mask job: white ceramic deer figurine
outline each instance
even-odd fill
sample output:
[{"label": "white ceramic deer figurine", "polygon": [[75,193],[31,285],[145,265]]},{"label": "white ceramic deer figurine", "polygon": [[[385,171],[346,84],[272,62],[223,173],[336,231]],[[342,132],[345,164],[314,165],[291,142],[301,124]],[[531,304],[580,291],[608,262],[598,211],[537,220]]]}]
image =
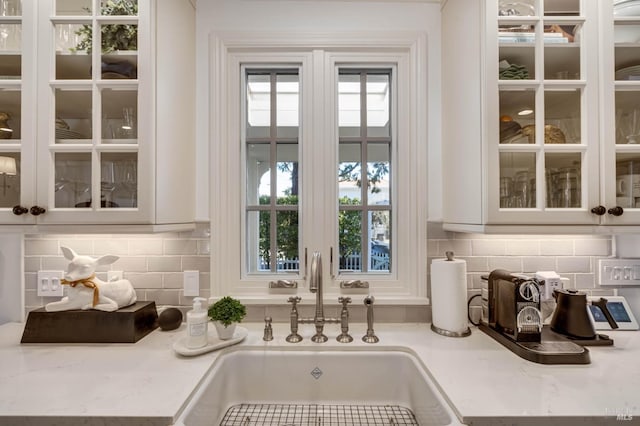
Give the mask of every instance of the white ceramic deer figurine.
[{"label": "white ceramic deer figurine", "polygon": [[73,250],[67,247],[61,247],[64,257],[70,261],[65,275],[62,284],[69,285],[67,296],[63,297],[60,301],[48,303],[45,307],[46,311],[51,312],[78,309],[86,310],[92,309],[112,312],[136,302],[137,298],[134,288],[127,279],[105,282],[95,276],[96,267],[100,265],[108,265],[113,263],[120,257],[112,255],[106,255],[96,258],[76,254]]}]

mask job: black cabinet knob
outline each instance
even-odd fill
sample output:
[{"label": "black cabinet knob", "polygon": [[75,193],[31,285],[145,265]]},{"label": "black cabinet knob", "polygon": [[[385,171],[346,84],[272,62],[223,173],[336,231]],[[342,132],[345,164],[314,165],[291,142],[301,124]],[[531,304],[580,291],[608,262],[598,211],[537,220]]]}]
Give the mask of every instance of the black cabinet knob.
[{"label": "black cabinet knob", "polygon": [[608,213],[614,216],[620,216],[622,215],[624,211],[622,207],[618,206],[609,209],[608,212]]},{"label": "black cabinet knob", "polygon": [[37,216],[38,216],[46,212],[46,209],[43,208],[38,206],[32,206],[30,210],[29,210],[32,215]]},{"label": "black cabinet knob", "polygon": [[18,215],[18,216],[29,212],[29,209],[25,207],[19,205],[15,205],[12,210],[13,214]]},{"label": "black cabinet knob", "polygon": [[607,211],[605,207],[600,205],[591,209],[591,212],[595,214],[600,216],[604,215]]}]

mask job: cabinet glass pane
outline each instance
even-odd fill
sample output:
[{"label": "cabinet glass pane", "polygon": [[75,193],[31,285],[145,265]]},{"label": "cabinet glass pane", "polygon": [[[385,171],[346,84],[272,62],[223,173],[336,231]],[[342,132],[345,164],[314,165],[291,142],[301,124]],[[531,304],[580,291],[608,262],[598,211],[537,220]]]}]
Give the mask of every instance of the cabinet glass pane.
[{"label": "cabinet glass pane", "polygon": [[137,74],[138,24],[108,24],[100,26],[101,32],[102,62],[101,79],[137,79]]},{"label": "cabinet glass pane", "polygon": [[136,90],[124,89],[104,89],[101,91],[102,99],[102,133],[103,143],[131,143],[135,144],[137,141],[138,92]]},{"label": "cabinet glass pane", "polygon": [[269,74],[249,74],[247,77],[247,126],[246,130],[247,134],[247,139],[257,138],[268,139],[270,136],[271,114],[271,87]]},{"label": "cabinet glass pane", "polygon": [[88,207],[91,205],[91,153],[54,153],[55,181],[54,187],[55,193],[55,208],[61,208]]},{"label": "cabinet glass pane", "polygon": [[21,140],[21,91],[17,88],[0,88],[0,144],[5,143],[17,143],[20,138]]},{"label": "cabinet glass pane", "polygon": [[22,46],[22,28],[21,24],[3,23],[0,26],[0,53],[3,54],[10,53],[19,54]]},{"label": "cabinet glass pane", "polygon": [[580,46],[579,42],[581,29],[581,25],[566,25],[553,24],[544,26],[544,78],[548,80],[572,80],[580,78]]},{"label": "cabinet glass pane", "polygon": [[616,22],[614,28],[614,34],[615,46],[614,51],[615,55],[614,62],[615,80],[640,80],[640,24],[620,22]]},{"label": "cabinet glass pane", "polygon": [[361,148],[359,143],[341,143],[339,146],[339,161],[338,174],[339,196],[339,203],[347,205],[360,205],[363,199],[361,189],[362,176],[361,175]]},{"label": "cabinet glass pane", "polygon": [[529,89],[527,90],[500,90],[499,95],[500,121],[500,144],[524,144],[535,143],[534,133],[535,117],[535,90]]},{"label": "cabinet glass pane", "polygon": [[137,177],[137,153],[101,153],[101,174],[100,178],[101,186],[101,207],[106,208],[133,208],[137,207],[137,196],[138,192]]},{"label": "cabinet glass pane", "polygon": [[536,15],[535,4],[535,0],[521,0],[517,1],[509,0],[499,0],[498,5],[498,16],[531,16]]},{"label": "cabinet glass pane", "polygon": [[640,144],[640,91],[617,91],[615,94],[616,128],[616,144]]},{"label": "cabinet glass pane", "polygon": [[618,153],[616,160],[616,197],[617,205],[624,208],[640,208],[640,154],[624,154]]},{"label": "cabinet glass pane", "polygon": [[298,75],[278,74],[276,77],[276,112],[277,134],[277,138],[297,138],[299,130],[299,79]]},{"label": "cabinet glass pane", "polygon": [[91,31],[91,26],[84,24],[54,24],[55,37],[56,59],[56,70],[55,78],[60,80],[71,79],[91,79],[91,57],[88,53],[86,44],[82,43],[83,37],[81,34],[86,31]]},{"label": "cabinet glass pane", "polygon": [[549,91],[545,91],[545,127],[544,144],[577,144],[581,142],[581,92],[578,88],[573,90]]},{"label": "cabinet glass pane", "polygon": [[299,173],[298,150],[298,144],[277,144],[276,180],[277,184],[277,204],[284,205],[297,205],[299,193]]},{"label": "cabinet glass pane", "polygon": [[20,203],[20,178],[21,174],[20,153],[12,152],[0,152],[0,184],[2,188],[0,191],[0,208],[11,208]]},{"label": "cabinet glass pane", "polygon": [[580,15],[580,0],[544,0],[544,16],[576,16]]},{"label": "cabinet glass pane", "polygon": [[500,25],[498,38],[499,46],[499,80],[518,80],[535,79],[535,26],[531,25],[522,25],[517,23],[506,25]]},{"label": "cabinet glass pane", "polygon": [[101,15],[122,16],[136,16],[138,13],[138,0],[101,0]]},{"label": "cabinet glass pane", "polygon": [[56,137],[56,143],[90,143],[92,136],[92,92],[89,90],[73,90],[55,89],[55,96]]},{"label": "cabinet glass pane", "polygon": [[522,153],[502,152],[500,156],[500,208],[536,208],[536,178],[535,174],[536,162],[536,153]]},{"label": "cabinet glass pane", "polygon": [[367,116],[367,137],[390,137],[390,87],[389,74],[368,74],[366,84],[367,96],[366,100]]},{"label": "cabinet glass pane", "polygon": [[93,0],[56,0],[56,15],[63,16],[79,16],[90,15],[92,12],[92,8]]},{"label": "cabinet glass pane", "polygon": [[361,115],[361,85],[360,80],[361,78],[359,74],[342,74],[339,76],[338,89],[338,110],[339,132],[339,137],[356,137],[360,136]]},{"label": "cabinet glass pane", "polygon": [[369,205],[390,205],[390,144],[386,143],[369,143],[367,146],[367,157],[368,155],[367,168],[368,192],[367,197]]},{"label": "cabinet glass pane", "polygon": [[0,16],[20,16],[22,13],[22,9],[21,0],[0,0]]},{"label": "cabinet glass pane", "polygon": [[549,208],[576,208],[581,207],[582,192],[581,191],[581,153],[548,153],[545,155],[546,205]]}]

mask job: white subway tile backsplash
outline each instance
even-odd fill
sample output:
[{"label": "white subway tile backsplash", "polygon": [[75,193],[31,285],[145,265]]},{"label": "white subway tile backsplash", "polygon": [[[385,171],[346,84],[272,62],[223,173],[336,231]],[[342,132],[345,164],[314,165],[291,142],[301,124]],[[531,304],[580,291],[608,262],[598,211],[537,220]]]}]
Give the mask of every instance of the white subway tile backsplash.
[{"label": "white subway tile backsplash", "polygon": [[177,239],[174,240],[164,240],[163,244],[163,255],[197,255],[197,240]]},{"label": "white subway tile backsplash", "polygon": [[522,258],[518,257],[500,256],[488,258],[489,267],[489,271],[496,269],[504,269],[508,271],[515,272],[523,272],[523,265]]},{"label": "white subway tile backsplash", "polygon": [[58,255],[59,253],[57,240],[39,239],[25,239],[25,256],[42,255]]},{"label": "white subway tile backsplash", "polygon": [[136,238],[129,240],[129,255],[143,255],[147,256],[152,255],[163,255],[163,243],[161,239],[152,238],[140,239]]},{"label": "white subway tile backsplash", "polygon": [[192,256],[186,256],[182,258],[182,270],[197,270],[203,272],[210,272],[210,258],[201,256],[200,257]]},{"label": "white subway tile backsplash", "polygon": [[176,272],[181,271],[181,257],[177,256],[151,256],[147,258],[147,267],[150,272]]},{"label": "white subway tile backsplash", "polygon": [[610,255],[610,247],[611,245],[609,240],[599,239],[595,239],[591,240],[585,240],[575,241],[575,255],[580,256],[601,256],[605,257]]},{"label": "white subway tile backsplash", "polygon": [[557,273],[580,272],[585,273],[592,272],[591,267],[591,258],[586,256],[582,257],[558,257],[557,262]]},{"label": "white subway tile backsplash", "polygon": [[134,288],[139,289],[162,289],[163,278],[161,273],[143,273],[127,272],[125,275],[128,280],[130,281]]},{"label": "white subway tile backsplash", "polygon": [[540,254],[544,256],[570,256],[574,254],[573,240],[553,239],[545,240],[540,242]]},{"label": "white subway tile backsplash", "polygon": [[94,240],[94,251],[93,253],[97,256],[108,254],[121,256],[125,256],[129,254],[129,244],[128,240],[124,239],[112,238],[107,239],[98,239]]},{"label": "white subway tile backsplash", "polygon": [[472,256],[503,256],[507,254],[506,249],[506,242],[503,240],[486,240],[478,239],[472,241],[471,245],[472,251]]},{"label": "white subway tile backsplash", "polygon": [[[139,300],[154,300],[158,306],[179,306],[189,310],[194,297],[184,297],[182,289],[183,270],[200,270],[200,296],[209,298],[210,294],[210,230],[207,224],[199,224],[194,232],[134,235],[28,235],[25,239],[25,297],[28,310],[38,308],[51,301],[36,296],[36,271],[43,269],[66,269],[68,261],[62,257],[59,247],[65,245],[72,247],[77,253],[91,255],[113,254],[121,256],[117,263],[99,268],[99,276],[105,275],[107,270],[122,270],[135,287]],[[467,262],[467,284],[469,297],[477,293],[482,284],[481,277],[498,268],[531,274],[541,270],[554,270],[570,280],[567,288],[578,288],[596,295],[612,295],[612,290],[600,289],[597,284],[597,260],[611,255],[611,239],[601,236],[493,235],[461,234],[443,231],[430,223],[429,228],[427,267],[429,271],[432,260],[445,257],[445,251],[453,251],[455,256]],[[376,305],[376,322],[425,322],[431,319],[431,307],[415,306],[392,306]],[[288,322],[290,307],[279,305],[249,305],[247,321],[263,321],[265,315],[271,315],[275,321]],[[366,312],[363,306],[350,306],[351,322],[366,322]],[[302,306],[302,316],[313,316],[313,306]],[[339,314],[337,306],[327,306],[326,314],[334,316]]]},{"label": "white subway tile backsplash", "polygon": [[506,254],[513,256],[536,256],[540,255],[540,241],[536,240],[506,240]]},{"label": "white subway tile backsplash", "polygon": [[552,271],[556,270],[556,258],[549,256],[536,256],[532,257],[523,257],[523,272],[528,273],[533,273],[539,271]]}]

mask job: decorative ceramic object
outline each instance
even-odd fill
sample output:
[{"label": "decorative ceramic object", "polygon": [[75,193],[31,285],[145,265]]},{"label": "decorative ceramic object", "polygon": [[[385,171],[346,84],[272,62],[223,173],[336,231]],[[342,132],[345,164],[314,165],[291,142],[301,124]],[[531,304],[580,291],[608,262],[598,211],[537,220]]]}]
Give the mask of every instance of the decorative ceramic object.
[{"label": "decorative ceramic object", "polygon": [[64,257],[70,261],[68,267],[61,284],[69,286],[66,296],[59,301],[49,303],[44,307],[47,312],[63,311],[77,309],[85,310],[90,309],[112,312],[136,302],[137,298],[135,290],[129,281],[125,279],[105,282],[95,276],[96,266],[113,264],[120,257],[112,255],[106,255],[96,258],[76,254],[71,248],[61,247]]},{"label": "decorative ceramic object", "polygon": [[[556,126],[552,125],[545,125],[544,129],[545,133],[545,144],[562,144],[566,143],[566,139],[564,134],[561,129]],[[522,128],[522,134],[528,137],[529,143],[531,144],[535,143],[535,125],[528,125],[523,127]]]}]

